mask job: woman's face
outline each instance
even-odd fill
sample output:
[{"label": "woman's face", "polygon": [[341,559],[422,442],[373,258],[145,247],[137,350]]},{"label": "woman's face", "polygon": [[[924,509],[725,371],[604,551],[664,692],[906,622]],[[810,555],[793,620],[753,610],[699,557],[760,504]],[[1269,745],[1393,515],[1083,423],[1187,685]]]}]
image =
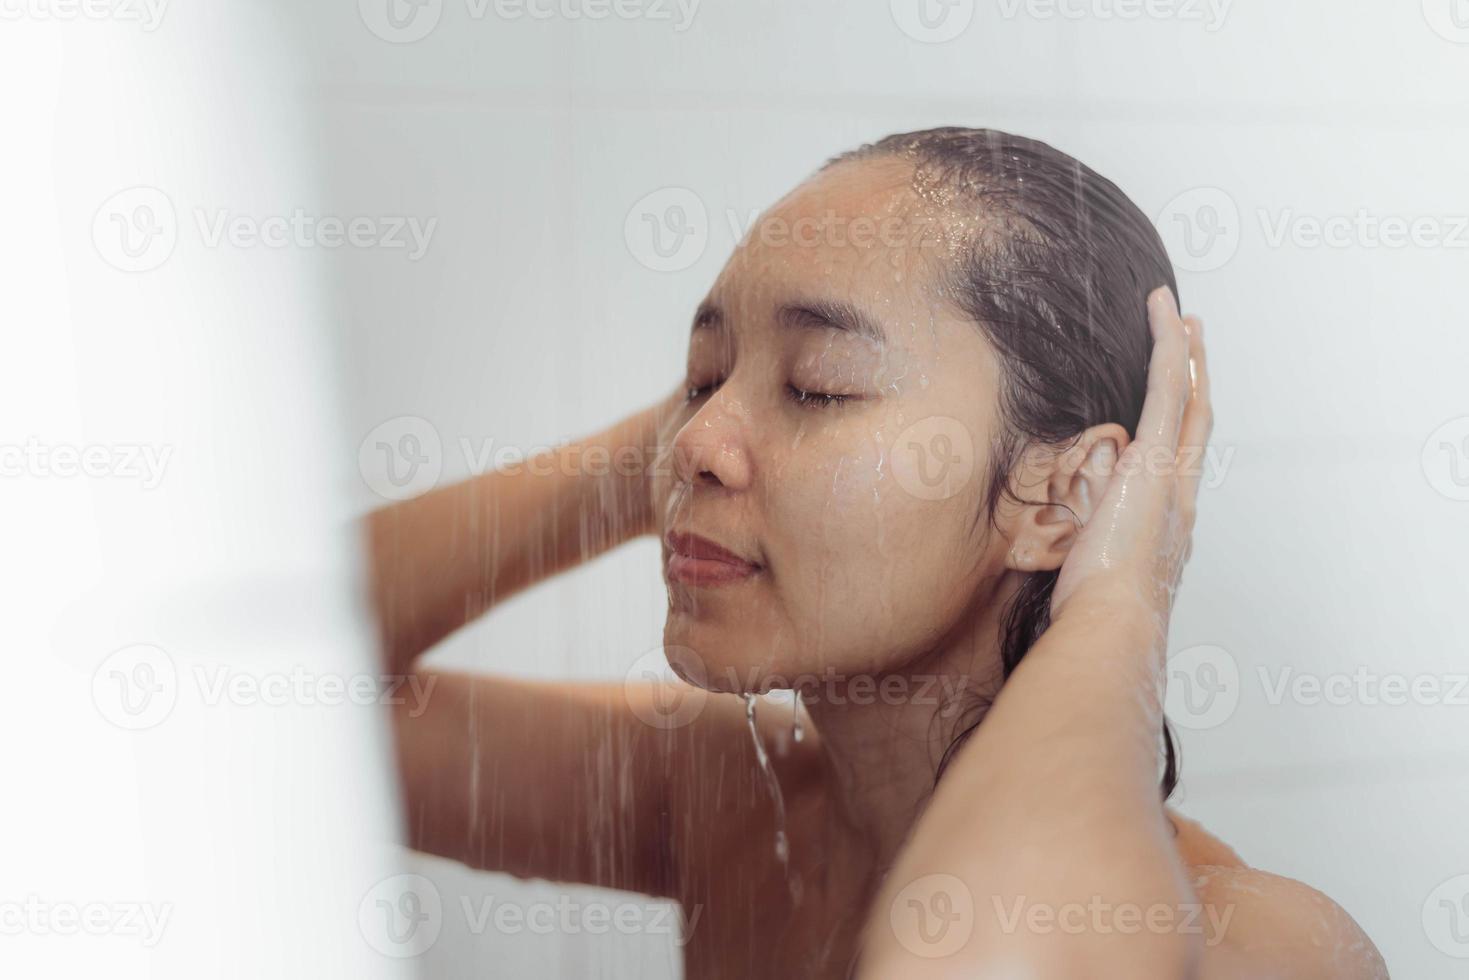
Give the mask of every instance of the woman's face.
[{"label": "woman's face", "polygon": [[951,258],[951,236],[967,232],[912,190],[907,163],[880,159],[841,164],[811,179],[773,207],[735,252],[695,317],[689,342],[686,401],[665,434],[666,458],[653,487],[670,602],[664,637],[674,668],[688,680],[718,690],[744,691],[878,675],[901,668],[928,650],[955,625],[1002,568],[1005,546],[988,533],[983,497],[996,418],[998,363],[977,327],[938,295],[938,273]]}]

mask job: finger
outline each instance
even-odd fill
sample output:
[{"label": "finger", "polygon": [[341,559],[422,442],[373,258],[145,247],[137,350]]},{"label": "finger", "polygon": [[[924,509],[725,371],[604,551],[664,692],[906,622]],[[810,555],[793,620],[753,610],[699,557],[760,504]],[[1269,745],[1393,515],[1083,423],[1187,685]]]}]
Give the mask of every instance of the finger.
[{"label": "finger", "polygon": [[1203,338],[1203,322],[1198,317],[1190,316],[1185,318],[1188,329],[1189,370],[1192,383],[1192,391],[1185,408],[1180,435],[1180,445],[1202,446],[1206,443],[1212,430],[1213,418],[1211,395],[1206,353]]},{"label": "finger", "polygon": [[1189,348],[1190,370],[1193,381],[1192,393],[1186,406],[1180,432],[1181,484],[1181,498],[1191,507],[1197,497],[1203,472],[1208,441],[1213,427],[1213,413],[1207,362],[1202,333],[1203,327],[1202,321],[1195,317],[1185,318],[1189,328]]},{"label": "finger", "polygon": [[1166,287],[1161,287],[1148,296],[1147,305],[1153,347],[1149,365],[1145,398],[1137,430],[1137,441],[1150,445],[1177,446],[1184,410],[1190,394],[1189,361],[1189,341],[1172,292]]}]

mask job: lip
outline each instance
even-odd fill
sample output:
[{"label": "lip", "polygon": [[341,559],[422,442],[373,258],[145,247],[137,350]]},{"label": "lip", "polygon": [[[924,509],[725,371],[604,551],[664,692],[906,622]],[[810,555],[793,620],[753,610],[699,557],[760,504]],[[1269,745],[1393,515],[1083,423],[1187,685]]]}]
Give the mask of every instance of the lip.
[{"label": "lip", "polygon": [[750,578],[760,570],[761,566],[748,560],[707,538],[686,532],[669,532],[663,541],[669,552],[665,563],[668,581],[693,586],[713,586],[730,584]]}]

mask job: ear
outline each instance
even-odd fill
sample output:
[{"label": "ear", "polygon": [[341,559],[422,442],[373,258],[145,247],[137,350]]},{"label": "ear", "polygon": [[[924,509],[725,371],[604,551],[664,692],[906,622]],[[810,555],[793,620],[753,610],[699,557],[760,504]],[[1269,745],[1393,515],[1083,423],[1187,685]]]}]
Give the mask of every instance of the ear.
[{"label": "ear", "polygon": [[1018,497],[1027,503],[1011,512],[1007,538],[1012,543],[1005,562],[1007,568],[1023,572],[1058,570],[1080,530],[1091,518],[1111,478],[1118,458],[1130,441],[1126,429],[1114,422],[1085,429],[1073,444],[1059,451],[1056,447],[1036,447],[1026,453],[1011,483]]}]

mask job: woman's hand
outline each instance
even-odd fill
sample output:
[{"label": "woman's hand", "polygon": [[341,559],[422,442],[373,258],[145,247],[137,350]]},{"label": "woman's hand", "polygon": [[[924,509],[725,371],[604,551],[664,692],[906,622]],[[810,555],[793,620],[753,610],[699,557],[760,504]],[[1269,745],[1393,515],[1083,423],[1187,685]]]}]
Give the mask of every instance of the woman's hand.
[{"label": "woman's hand", "polygon": [[1069,608],[1097,603],[1110,608],[1125,602],[1153,616],[1164,634],[1173,597],[1189,554],[1204,450],[1213,424],[1201,323],[1196,317],[1181,318],[1171,291],[1162,286],[1149,296],[1147,303],[1153,345],[1144,404],[1135,439],[1117,457],[1110,441],[1099,444],[1084,465],[1111,479],[1064,560],[1052,599],[1052,621],[1060,620]]},{"label": "woman's hand", "polygon": [[590,437],[545,452],[514,466],[493,471],[376,511],[365,520],[374,600],[388,662],[396,670],[405,670],[418,654],[512,594],[656,527],[650,491],[661,429],[683,403],[680,391]]},{"label": "woman's hand", "polygon": [[[1160,288],[1147,301],[1154,342],[1145,400],[1136,436],[1113,465],[1089,458],[1082,464],[1111,470],[1107,479],[1089,480],[1075,510],[1086,519],[1062,564],[1052,603],[1052,622],[1007,680],[974,735],[957,754],[882,887],[865,935],[863,978],[1027,975],[1038,977],[1195,977],[1202,940],[1181,930],[1087,929],[1057,932],[1007,927],[990,911],[1019,903],[1052,911],[1102,900],[1114,908],[1162,909],[1177,915],[1197,902],[1158,797],[1157,770],[1162,698],[1139,695],[1158,690],[1168,614],[1188,549],[1198,482],[1197,461],[1211,426],[1199,325],[1181,321],[1170,291]],[[921,939],[900,930],[908,888],[938,887],[973,906],[972,925],[962,949],[943,959],[925,957]],[[1100,441],[1091,440],[1077,451],[1094,452]]]},{"label": "woman's hand", "polygon": [[685,392],[681,385],[666,397],[586,441],[586,445],[598,445],[619,463],[615,468],[620,479],[613,480],[613,492],[618,519],[628,539],[657,529],[652,501],[655,467],[663,466],[665,446],[675,431],[670,429],[685,401]]}]

